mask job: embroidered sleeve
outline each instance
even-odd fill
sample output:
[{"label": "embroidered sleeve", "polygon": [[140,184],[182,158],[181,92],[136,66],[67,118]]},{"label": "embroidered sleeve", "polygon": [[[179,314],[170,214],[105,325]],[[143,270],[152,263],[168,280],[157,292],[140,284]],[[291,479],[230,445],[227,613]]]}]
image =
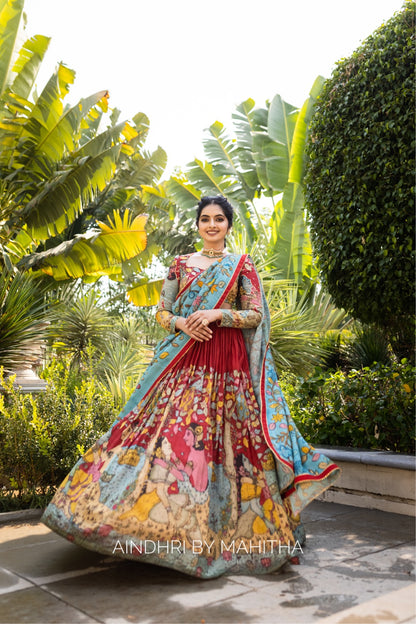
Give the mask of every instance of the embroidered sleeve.
[{"label": "embroidered sleeve", "polygon": [[247,258],[241,271],[239,277],[239,285],[238,300],[240,309],[236,310],[228,309],[222,309],[222,319],[220,325],[224,327],[247,328],[252,328],[256,327],[260,324],[263,315],[262,308],[262,298],[260,285],[258,276],[251,258]]},{"label": "embroidered sleeve", "polygon": [[172,312],[172,307],[179,290],[179,272],[178,261],[176,258],[171,265],[162,287],[160,298],[156,313],[156,320],[162,327],[171,333],[175,333],[176,331],[175,327],[178,316],[175,316]]}]

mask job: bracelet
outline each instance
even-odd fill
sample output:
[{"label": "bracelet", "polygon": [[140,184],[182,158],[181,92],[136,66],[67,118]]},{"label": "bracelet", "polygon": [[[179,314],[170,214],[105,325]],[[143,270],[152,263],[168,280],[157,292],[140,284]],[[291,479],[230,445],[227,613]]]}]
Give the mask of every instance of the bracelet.
[{"label": "bracelet", "polygon": [[176,328],[176,323],[179,318],[179,316],[173,316],[170,321],[170,333],[177,333],[178,330]]}]

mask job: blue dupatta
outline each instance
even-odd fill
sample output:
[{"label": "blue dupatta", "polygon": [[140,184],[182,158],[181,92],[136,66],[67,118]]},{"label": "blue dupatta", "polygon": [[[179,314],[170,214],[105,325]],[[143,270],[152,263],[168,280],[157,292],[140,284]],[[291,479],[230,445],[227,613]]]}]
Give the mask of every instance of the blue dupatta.
[{"label": "blue dupatta", "polygon": [[[325,456],[317,452],[302,437],[292,419],[280,387],[269,345],[270,325],[270,315],[265,295],[257,273],[258,282],[255,286],[261,289],[262,297],[262,321],[256,329],[242,329],[248,355],[252,383],[260,410],[263,433],[268,446],[274,455],[281,494],[290,504],[293,514],[299,513],[309,502],[332,484],[339,475],[340,469]],[[216,261],[200,274],[178,294],[172,310],[174,315],[187,317],[197,310],[220,308],[238,277],[248,255],[227,254],[223,259]],[[137,387],[119,415],[117,422],[135,409],[160,382],[170,369],[177,364],[193,345],[195,341],[182,331],[169,335],[158,343],[152,360],[142,377]]]}]

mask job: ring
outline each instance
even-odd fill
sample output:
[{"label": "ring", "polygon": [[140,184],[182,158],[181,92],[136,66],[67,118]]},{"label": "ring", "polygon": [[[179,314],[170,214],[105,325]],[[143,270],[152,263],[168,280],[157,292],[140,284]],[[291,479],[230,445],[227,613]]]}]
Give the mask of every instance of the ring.
[{"label": "ring", "polygon": [[202,325],[205,326],[209,325],[208,324],[208,320],[207,319],[203,319],[202,321]]}]

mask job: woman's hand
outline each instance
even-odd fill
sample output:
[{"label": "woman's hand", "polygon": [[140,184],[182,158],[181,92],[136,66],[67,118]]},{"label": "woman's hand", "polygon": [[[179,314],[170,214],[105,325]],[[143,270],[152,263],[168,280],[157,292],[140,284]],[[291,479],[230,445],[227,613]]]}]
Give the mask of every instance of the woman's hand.
[{"label": "woman's hand", "polygon": [[192,338],[200,342],[210,340],[212,336],[212,331],[209,327],[209,324],[218,320],[221,320],[222,316],[221,310],[213,310],[199,310],[193,313],[186,319],[182,317],[179,318],[176,323],[176,327],[184,332]]}]

